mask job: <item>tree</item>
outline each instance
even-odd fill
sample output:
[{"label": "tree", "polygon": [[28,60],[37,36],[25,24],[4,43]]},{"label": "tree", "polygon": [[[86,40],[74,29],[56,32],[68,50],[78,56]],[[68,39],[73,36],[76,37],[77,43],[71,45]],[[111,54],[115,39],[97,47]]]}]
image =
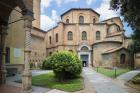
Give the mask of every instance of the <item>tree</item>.
[{"label": "tree", "polygon": [[132,39],[136,41],[140,41],[140,0],[111,0],[110,3],[111,9],[116,10],[120,10],[121,17],[122,16],[124,17],[124,21],[128,23],[129,27],[130,25],[131,27],[132,28],[134,32],[132,36]]},{"label": "tree", "polygon": [[[124,17],[124,21],[125,21],[131,26],[133,30],[140,30],[140,9],[139,11],[140,7],[140,0],[111,0],[110,4],[111,8],[111,9],[116,10],[120,10],[120,14]],[[139,34],[138,32],[137,34]]]},{"label": "tree", "polygon": [[135,63],[134,65],[134,61],[135,53],[138,53],[140,50],[140,43],[139,45],[140,42],[131,42],[133,43],[129,44],[128,48],[130,52],[130,57],[131,55],[130,59],[131,63],[130,62],[131,68],[132,69],[134,69]]},{"label": "tree", "polygon": [[121,17],[122,16],[124,17],[124,21],[128,23],[129,27],[130,25],[133,30],[133,36],[132,34],[133,43],[131,43],[128,47],[129,51],[130,49],[130,54],[132,59],[131,60],[131,67],[134,68],[134,54],[138,52],[140,52],[140,46],[139,48],[140,44],[140,0],[111,0],[110,2],[110,6],[112,10],[120,10]]},{"label": "tree", "polygon": [[59,51],[61,52],[57,52],[53,54],[43,62],[43,68],[46,69],[52,69],[55,74],[56,78],[61,81],[68,79],[75,78],[79,77],[81,72],[82,72],[82,63],[81,61],[76,54],[73,53],[68,51]]}]

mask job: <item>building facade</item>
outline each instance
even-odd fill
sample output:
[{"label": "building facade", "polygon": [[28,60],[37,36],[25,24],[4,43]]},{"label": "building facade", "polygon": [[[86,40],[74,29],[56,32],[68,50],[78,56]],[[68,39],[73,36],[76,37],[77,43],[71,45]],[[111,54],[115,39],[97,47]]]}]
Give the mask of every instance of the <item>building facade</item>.
[{"label": "building facade", "polygon": [[[23,71],[25,58],[24,51],[25,53],[25,32],[25,23],[23,19],[22,18],[23,15],[19,12],[16,11],[21,11],[21,10],[18,6],[14,8],[10,14],[9,19],[9,23],[7,31],[8,33],[6,37],[6,64],[7,72],[10,74],[12,70],[12,73],[20,72],[21,73]],[[32,3],[33,3],[32,8],[33,6],[34,20],[32,23],[31,34],[31,39],[30,37],[31,43],[31,47],[32,51],[31,51],[29,61],[33,66],[33,67],[37,68],[41,63],[45,56],[44,54],[45,50],[45,42],[44,38],[45,36],[44,31],[40,29],[40,6],[41,0],[33,0]],[[42,43],[43,41],[43,45]]]},{"label": "building facade", "polygon": [[122,22],[120,18],[119,17],[115,17],[107,20],[101,21],[99,21],[100,16],[97,12],[92,9],[88,8],[72,8],[66,12],[61,15],[61,22],[59,22],[57,26],[47,31],[46,34],[45,38],[46,42],[46,55],[48,56],[55,52],[66,50],[66,51],[70,51],[76,53],[82,61],[84,66],[91,66],[89,65],[96,66],[104,66],[115,67],[113,66],[123,67],[129,65],[129,52],[127,49],[126,41],[124,37],[124,30]]},{"label": "building facade", "polygon": [[46,51],[45,36],[46,32],[38,28],[34,27],[33,28],[31,32],[31,38],[32,36],[31,40],[32,44],[31,42],[32,53],[31,51],[30,64],[31,68],[33,68],[37,69],[41,67],[42,65],[42,63],[46,56]]}]

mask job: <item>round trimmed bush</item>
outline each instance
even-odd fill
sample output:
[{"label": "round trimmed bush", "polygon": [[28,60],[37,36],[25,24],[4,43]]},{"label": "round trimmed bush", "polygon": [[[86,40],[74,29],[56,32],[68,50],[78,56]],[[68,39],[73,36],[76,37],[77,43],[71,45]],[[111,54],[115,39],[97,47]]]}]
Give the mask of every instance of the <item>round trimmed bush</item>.
[{"label": "round trimmed bush", "polygon": [[53,65],[51,60],[51,56],[49,57],[47,57],[43,62],[42,69],[47,70],[52,70],[52,65]]},{"label": "round trimmed bush", "polygon": [[63,52],[59,52],[52,54],[52,55],[49,59],[49,60],[51,64],[51,66],[57,78],[62,81],[63,80],[72,78],[76,78],[76,77],[80,76],[80,74],[82,71],[82,63],[81,61],[76,54],[73,53],[68,51],[61,51]]}]

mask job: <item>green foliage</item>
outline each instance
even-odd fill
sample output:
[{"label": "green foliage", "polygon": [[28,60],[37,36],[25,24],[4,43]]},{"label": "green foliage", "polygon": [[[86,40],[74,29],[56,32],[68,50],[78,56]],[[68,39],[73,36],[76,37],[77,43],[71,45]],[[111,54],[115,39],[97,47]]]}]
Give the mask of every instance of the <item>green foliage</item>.
[{"label": "green foliage", "polygon": [[120,14],[123,16],[124,20],[125,21],[129,24],[134,31],[132,37],[134,43],[130,45],[129,44],[129,49],[131,53],[130,52],[131,60],[131,68],[134,69],[134,54],[138,52],[140,52],[140,11],[139,13],[140,5],[140,0],[111,0],[110,4],[111,8],[111,9],[116,10],[120,10]]},{"label": "green foliage", "polygon": [[140,0],[111,0],[110,4],[112,9],[115,10],[119,10],[120,8],[120,12],[122,16],[123,16],[125,21],[128,22],[131,27],[135,30],[139,29],[140,31],[140,12],[138,12],[140,8]]},{"label": "green foliage", "polygon": [[76,54],[66,51],[61,51],[63,52],[58,52],[51,55],[50,58],[46,59],[46,60],[43,65],[45,69],[47,67],[48,67],[52,68],[57,78],[61,81],[65,80],[66,79],[75,78],[79,76],[82,71],[82,63],[81,61]]},{"label": "green foliage", "polygon": [[135,53],[139,53],[140,51],[140,41],[134,40],[130,45],[129,43],[128,47],[130,54],[131,58],[130,56],[130,61],[131,63],[130,62],[131,69],[134,69],[135,65],[134,64],[134,55]]},{"label": "green foliage", "polygon": [[42,69],[47,70],[52,70],[52,66],[53,64],[51,60],[51,56],[49,57],[47,57],[43,62]]},{"label": "green foliage", "polygon": [[33,67],[33,63],[29,63],[30,67],[31,70]]},{"label": "green foliage", "polygon": [[[97,69],[98,68],[94,69],[99,71],[98,72],[105,75],[106,76],[111,77],[115,77],[115,70],[113,69],[108,69],[100,67]],[[127,69],[117,69],[116,72],[116,76],[118,76],[131,70]]]},{"label": "green foliage", "polygon": [[135,84],[140,84],[140,72],[139,74],[134,77],[133,77],[131,81]]}]

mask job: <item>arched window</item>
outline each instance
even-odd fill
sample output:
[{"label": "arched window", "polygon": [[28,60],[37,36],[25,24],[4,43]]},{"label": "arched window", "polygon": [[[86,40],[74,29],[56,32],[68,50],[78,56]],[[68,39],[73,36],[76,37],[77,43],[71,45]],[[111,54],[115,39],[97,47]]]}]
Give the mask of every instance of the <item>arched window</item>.
[{"label": "arched window", "polygon": [[68,40],[73,40],[73,33],[70,31],[69,31],[67,36]]},{"label": "arched window", "polygon": [[86,31],[83,31],[82,34],[82,40],[87,40],[87,35]]},{"label": "arched window", "polygon": [[52,55],[52,52],[49,52],[49,55]]},{"label": "arched window", "polygon": [[49,41],[51,45],[52,39],[51,41],[51,36],[49,36]]},{"label": "arched window", "polygon": [[96,19],[94,17],[93,19],[93,23],[96,23]]},{"label": "arched window", "polygon": [[66,19],[66,23],[69,23],[69,19]]},{"label": "arched window", "polygon": [[100,40],[100,31],[97,31],[96,34],[96,40]]},{"label": "arched window", "polygon": [[80,24],[84,23],[84,17],[83,16],[79,16],[79,23],[82,23]]},{"label": "arched window", "polygon": [[56,42],[58,42],[58,32],[56,35]]},{"label": "arched window", "polygon": [[124,64],[125,62],[125,54],[121,54],[120,57],[120,64]]}]

